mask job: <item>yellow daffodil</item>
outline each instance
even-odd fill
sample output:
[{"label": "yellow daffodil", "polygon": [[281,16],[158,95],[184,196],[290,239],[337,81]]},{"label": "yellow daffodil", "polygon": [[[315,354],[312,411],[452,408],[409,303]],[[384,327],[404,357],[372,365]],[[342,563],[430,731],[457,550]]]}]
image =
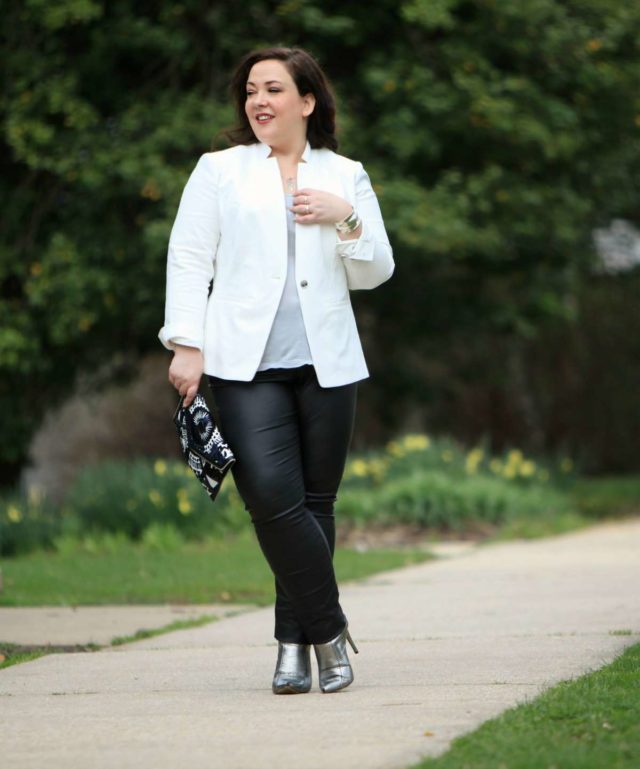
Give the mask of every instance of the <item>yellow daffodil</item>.
[{"label": "yellow daffodil", "polygon": [[419,451],[426,450],[430,444],[430,440],[427,435],[419,434],[407,434],[402,441],[402,447],[408,451]]},{"label": "yellow daffodil", "polygon": [[466,472],[469,474],[475,474],[477,471],[479,465],[484,457],[484,453],[482,449],[478,448],[474,448],[474,449],[470,451],[466,458],[465,465]]},{"label": "yellow daffodil", "polygon": [[193,507],[188,497],[188,493],[186,489],[182,488],[176,492],[177,500],[177,504],[179,512],[183,515],[189,515],[193,511]]},{"label": "yellow daffodil", "polygon": [[388,453],[397,458],[401,458],[405,456],[406,452],[402,446],[396,441],[392,441],[387,444],[386,448]]},{"label": "yellow daffodil", "polygon": [[511,463],[515,465],[519,465],[523,459],[523,455],[521,451],[517,449],[514,449],[508,452],[507,459],[507,463]]},{"label": "yellow daffodil", "polygon": [[360,459],[356,459],[351,462],[350,467],[350,471],[352,475],[362,478],[367,476],[368,472],[368,465],[364,460]]},{"label": "yellow daffodil", "polygon": [[162,506],[163,502],[162,495],[155,489],[149,490],[148,496],[149,500],[157,507]]},{"label": "yellow daffodil", "polygon": [[519,473],[521,477],[529,478],[535,475],[536,469],[535,463],[531,460],[524,460],[521,464],[519,469]]},{"label": "yellow daffodil", "polygon": [[369,464],[369,472],[370,474],[376,482],[381,482],[384,478],[388,465],[387,461],[380,459],[372,459]]},{"label": "yellow daffodil", "polygon": [[13,523],[18,523],[23,520],[23,515],[20,509],[14,505],[9,505],[7,509],[7,516],[9,520]]}]

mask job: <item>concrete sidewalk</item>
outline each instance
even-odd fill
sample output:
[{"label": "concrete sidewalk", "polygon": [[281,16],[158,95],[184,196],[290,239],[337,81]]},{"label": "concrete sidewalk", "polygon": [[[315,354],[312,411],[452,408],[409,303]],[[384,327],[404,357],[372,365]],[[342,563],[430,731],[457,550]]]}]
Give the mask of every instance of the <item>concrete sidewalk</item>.
[{"label": "concrete sidewalk", "polygon": [[36,645],[68,646],[93,644],[108,645],[116,638],[131,636],[141,630],[158,630],[181,621],[189,621],[209,617],[216,620],[250,611],[253,607],[246,605],[222,604],[205,605],[154,605],[132,606],[88,606],[72,607],[58,606],[36,607],[0,607],[0,641],[23,646]]},{"label": "concrete sidewalk", "polygon": [[640,638],[640,520],[631,520],[551,539],[481,547],[456,557],[386,573],[341,588],[341,601],[361,653],[352,657],[356,679],[352,686],[334,695],[321,694],[314,670],[314,687],[308,695],[275,697],[270,689],[276,651],[271,608],[252,611],[198,628],[184,630],[97,653],[54,655],[0,671],[0,753],[12,769],[182,769],[279,769],[290,764],[306,769],[404,769],[422,757],[442,752],[452,739],[508,707],[534,696],[553,683],[602,666]]}]

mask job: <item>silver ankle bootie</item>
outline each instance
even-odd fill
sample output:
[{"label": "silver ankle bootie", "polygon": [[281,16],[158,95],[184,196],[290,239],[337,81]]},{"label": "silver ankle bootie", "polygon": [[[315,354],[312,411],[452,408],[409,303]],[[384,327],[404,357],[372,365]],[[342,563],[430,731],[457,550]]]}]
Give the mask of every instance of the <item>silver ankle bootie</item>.
[{"label": "silver ankle bootie", "polygon": [[355,653],[359,652],[351,637],[346,624],[342,632],[333,639],[325,643],[319,644],[314,644],[314,649],[318,663],[320,688],[325,693],[337,691],[346,687],[354,681],[354,675],[347,655],[346,642],[348,640]]},{"label": "silver ankle bootie", "polygon": [[277,662],[273,680],[272,689],[274,694],[290,694],[305,693],[309,691],[312,683],[310,657],[310,645],[306,644],[288,643],[279,641]]}]

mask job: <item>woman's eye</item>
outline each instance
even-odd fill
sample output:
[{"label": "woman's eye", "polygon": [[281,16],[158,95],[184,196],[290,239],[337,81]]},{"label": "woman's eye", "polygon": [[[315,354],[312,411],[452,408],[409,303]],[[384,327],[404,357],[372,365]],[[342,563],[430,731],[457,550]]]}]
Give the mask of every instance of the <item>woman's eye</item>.
[{"label": "woman's eye", "polygon": [[[277,93],[281,92],[282,89],[275,87],[270,87],[268,90],[269,93]],[[255,91],[246,91],[246,96],[247,98],[251,96],[255,95],[258,93]]]}]

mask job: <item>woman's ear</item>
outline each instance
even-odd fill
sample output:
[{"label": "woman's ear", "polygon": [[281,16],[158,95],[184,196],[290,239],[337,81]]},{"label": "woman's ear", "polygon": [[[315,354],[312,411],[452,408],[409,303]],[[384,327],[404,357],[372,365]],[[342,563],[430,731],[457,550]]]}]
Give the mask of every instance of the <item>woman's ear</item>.
[{"label": "woman's ear", "polygon": [[315,96],[311,93],[304,95],[303,98],[303,117],[307,117],[311,115],[315,108],[316,101]]}]

